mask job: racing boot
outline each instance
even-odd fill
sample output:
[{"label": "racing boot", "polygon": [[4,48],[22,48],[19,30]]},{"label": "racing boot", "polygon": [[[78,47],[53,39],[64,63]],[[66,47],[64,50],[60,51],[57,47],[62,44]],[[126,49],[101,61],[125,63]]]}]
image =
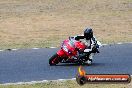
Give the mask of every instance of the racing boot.
[{"label": "racing boot", "polygon": [[88,61],[85,62],[89,65],[93,64],[92,63],[93,59],[93,54],[92,52],[89,56],[89,57]]}]

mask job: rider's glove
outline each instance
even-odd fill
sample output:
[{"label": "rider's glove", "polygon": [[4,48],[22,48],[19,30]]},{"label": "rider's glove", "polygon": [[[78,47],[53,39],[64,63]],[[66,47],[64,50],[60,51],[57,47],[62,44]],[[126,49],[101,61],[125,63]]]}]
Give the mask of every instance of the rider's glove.
[{"label": "rider's glove", "polygon": [[92,53],[99,53],[99,51],[97,47],[95,45],[92,49]]},{"label": "rider's glove", "polygon": [[86,53],[92,51],[92,49],[85,49],[84,52]]}]

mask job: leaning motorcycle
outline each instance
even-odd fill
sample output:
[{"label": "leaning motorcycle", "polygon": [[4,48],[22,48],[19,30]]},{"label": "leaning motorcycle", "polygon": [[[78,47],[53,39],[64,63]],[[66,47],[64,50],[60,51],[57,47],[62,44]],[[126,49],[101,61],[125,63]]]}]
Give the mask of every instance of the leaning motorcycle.
[{"label": "leaning motorcycle", "polygon": [[89,55],[92,53],[97,53],[95,52],[99,53],[98,49],[101,44],[99,41],[97,41],[92,49],[92,51],[88,52],[84,52],[85,48],[86,50],[86,45],[83,43],[79,41],[77,41],[71,37],[68,38],[70,39],[67,39],[62,42],[61,49],[57,51],[58,52],[54,54],[49,60],[49,65],[55,65],[59,63],[72,63],[83,64],[87,61],[89,60]]}]

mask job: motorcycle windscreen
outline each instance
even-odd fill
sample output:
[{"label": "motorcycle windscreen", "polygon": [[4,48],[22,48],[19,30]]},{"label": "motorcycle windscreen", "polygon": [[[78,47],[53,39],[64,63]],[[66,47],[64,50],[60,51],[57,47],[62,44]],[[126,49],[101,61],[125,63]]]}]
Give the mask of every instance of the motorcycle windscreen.
[{"label": "motorcycle windscreen", "polygon": [[75,55],[76,54],[74,42],[70,41],[65,41],[67,42],[63,42],[62,48],[66,53],[68,55]]}]

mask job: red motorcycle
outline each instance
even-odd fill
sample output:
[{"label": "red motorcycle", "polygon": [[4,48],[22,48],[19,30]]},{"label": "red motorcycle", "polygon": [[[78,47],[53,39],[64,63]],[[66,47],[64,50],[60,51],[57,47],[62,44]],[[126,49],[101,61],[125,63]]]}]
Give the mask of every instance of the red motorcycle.
[{"label": "red motorcycle", "polygon": [[86,45],[79,41],[74,40],[73,38],[69,37],[69,39],[64,40],[61,46],[61,49],[57,51],[57,53],[52,56],[49,60],[49,64],[51,65],[55,65],[59,63],[73,63],[82,64],[86,62],[89,58],[90,52],[89,53],[85,53],[83,52],[85,48],[86,50]]}]

